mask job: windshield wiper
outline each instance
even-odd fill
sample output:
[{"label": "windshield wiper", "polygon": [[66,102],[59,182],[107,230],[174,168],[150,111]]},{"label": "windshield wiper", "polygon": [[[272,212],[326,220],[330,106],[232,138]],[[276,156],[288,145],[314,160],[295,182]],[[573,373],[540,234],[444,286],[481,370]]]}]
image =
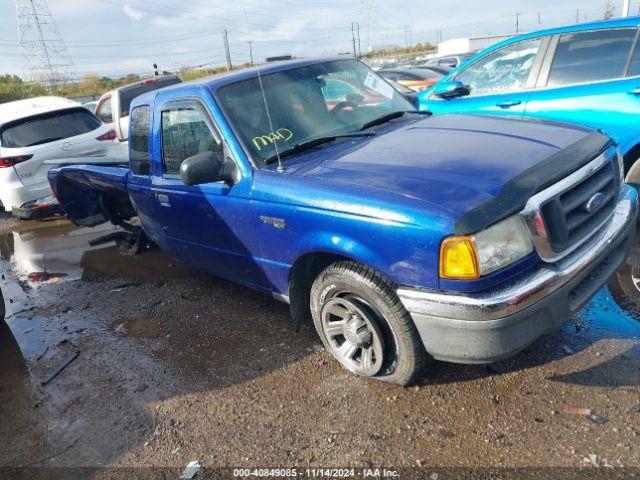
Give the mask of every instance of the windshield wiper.
[{"label": "windshield wiper", "polygon": [[366,123],[361,127],[361,131],[369,128],[375,126],[388,122],[393,119],[401,117],[408,113],[411,113],[423,115],[431,115],[431,112],[427,111],[422,111],[414,110],[416,111],[410,110],[412,111],[398,111],[387,114],[370,121]]},{"label": "windshield wiper", "polygon": [[375,136],[375,133],[371,132],[352,132],[354,133],[339,134],[312,138],[298,143],[287,149],[266,159],[264,163],[268,165],[282,158],[306,150],[318,145],[331,142],[339,138],[358,137],[368,137]]}]

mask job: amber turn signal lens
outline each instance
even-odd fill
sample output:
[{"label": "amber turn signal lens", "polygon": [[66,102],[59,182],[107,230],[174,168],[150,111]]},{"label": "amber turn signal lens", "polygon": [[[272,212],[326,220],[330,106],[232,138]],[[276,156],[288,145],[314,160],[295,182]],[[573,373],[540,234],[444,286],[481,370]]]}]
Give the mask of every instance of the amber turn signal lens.
[{"label": "amber turn signal lens", "polygon": [[471,237],[463,236],[456,236],[447,238],[442,242],[440,251],[439,274],[442,279],[469,280],[480,278],[480,272],[477,254]]}]

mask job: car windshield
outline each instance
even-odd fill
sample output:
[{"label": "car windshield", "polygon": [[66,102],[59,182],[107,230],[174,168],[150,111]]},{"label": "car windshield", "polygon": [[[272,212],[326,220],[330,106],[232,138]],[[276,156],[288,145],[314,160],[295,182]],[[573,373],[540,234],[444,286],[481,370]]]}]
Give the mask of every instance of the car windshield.
[{"label": "car windshield", "polygon": [[[390,113],[415,110],[411,103],[388,83],[361,62],[354,60],[335,60],[268,74],[230,84],[219,89],[218,98],[237,134],[254,160],[261,165],[276,154],[276,148],[282,153],[303,142],[321,137],[350,134],[360,131],[365,124]],[[260,82],[265,90],[263,99]]]}]

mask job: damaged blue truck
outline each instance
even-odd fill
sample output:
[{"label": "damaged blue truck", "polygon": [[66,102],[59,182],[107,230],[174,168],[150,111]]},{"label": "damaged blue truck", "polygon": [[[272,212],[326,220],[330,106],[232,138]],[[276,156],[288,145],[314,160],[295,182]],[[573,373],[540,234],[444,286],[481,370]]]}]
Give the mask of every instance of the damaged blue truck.
[{"label": "damaged blue truck", "polygon": [[348,371],[406,386],[426,370],[429,358],[461,363],[488,363],[514,355],[544,334],[555,329],[587,302],[622,264],[636,235],[637,192],[624,183],[621,158],[613,141],[601,132],[560,123],[468,115],[433,116],[416,110],[410,102],[357,59],[332,58],[317,60],[298,60],[243,70],[150,92],[133,100],[130,113],[129,166],[63,166],[48,173],[52,188],[67,216],[79,225],[92,226],[109,221],[124,228],[120,240],[124,251],[134,252],[148,240],[178,261],[267,293],[289,303],[296,324],[312,320],[326,348]]}]

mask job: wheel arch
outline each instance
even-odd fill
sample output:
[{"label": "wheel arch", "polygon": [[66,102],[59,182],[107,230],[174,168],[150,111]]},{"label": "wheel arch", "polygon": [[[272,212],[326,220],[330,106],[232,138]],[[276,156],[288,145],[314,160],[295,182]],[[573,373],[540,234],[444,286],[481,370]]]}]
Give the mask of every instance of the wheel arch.
[{"label": "wheel arch", "polygon": [[625,176],[626,182],[632,185],[637,188],[640,183],[640,162],[637,160],[640,159],[640,142],[630,149],[624,154]]},{"label": "wheel arch", "polygon": [[311,321],[311,314],[309,293],[313,283],[322,270],[335,262],[344,261],[350,261],[358,263],[365,266],[386,278],[384,274],[367,262],[353,256],[341,252],[329,250],[314,250],[305,253],[298,257],[293,263],[289,273],[289,301],[292,318],[297,329],[303,324]]}]

